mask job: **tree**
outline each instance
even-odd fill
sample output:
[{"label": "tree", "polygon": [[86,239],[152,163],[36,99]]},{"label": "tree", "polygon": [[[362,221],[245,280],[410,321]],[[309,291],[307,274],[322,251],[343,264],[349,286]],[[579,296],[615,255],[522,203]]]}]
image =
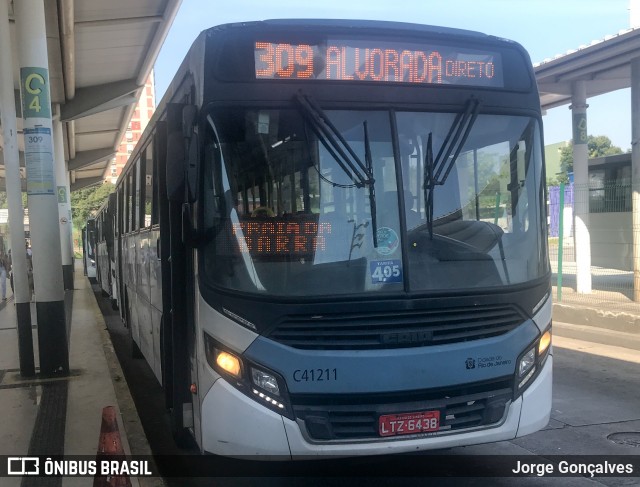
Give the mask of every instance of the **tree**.
[{"label": "tree", "polygon": [[116,188],[111,182],[106,182],[101,185],[85,188],[74,191],[71,195],[71,202],[74,227],[78,229],[83,228],[86,224],[87,219],[95,213],[105,201],[110,193]]},{"label": "tree", "polygon": [[[8,204],[7,195],[5,191],[0,191],[0,209],[6,209],[8,208]],[[22,199],[22,204],[23,208],[27,208],[27,193],[23,192],[21,193]]]},{"label": "tree", "polygon": [[[621,148],[613,145],[610,139],[605,135],[595,136],[589,135],[587,140],[588,152],[588,157],[590,158],[607,156],[624,153]],[[560,165],[562,174],[558,176],[558,182],[568,182],[568,174],[573,172],[573,141],[569,144],[561,149]]]},{"label": "tree", "polygon": [[[85,226],[87,219],[101,206],[108,196],[115,188],[112,183],[106,182],[104,184],[81,189],[76,191],[71,194],[71,202],[74,228],[80,229]],[[0,209],[8,208],[6,194],[6,192],[0,191]],[[28,207],[28,200],[27,193],[22,192],[22,201],[24,209]]]}]

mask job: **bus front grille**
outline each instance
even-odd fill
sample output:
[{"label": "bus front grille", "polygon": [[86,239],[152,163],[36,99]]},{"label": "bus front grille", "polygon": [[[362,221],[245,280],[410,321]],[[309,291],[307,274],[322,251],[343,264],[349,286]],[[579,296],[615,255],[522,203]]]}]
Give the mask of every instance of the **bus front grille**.
[{"label": "bus front grille", "polygon": [[326,313],[321,315],[288,315],[266,334],[270,339],[297,349],[326,350],[385,349],[414,347],[471,341],[505,334],[524,322],[525,318],[514,305],[486,305],[482,306],[420,310],[406,310],[383,312]]},{"label": "bus front grille", "polygon": [[500,422],[513,393],[511,378],[503,378],[495,381],[443,389],[384,394],[348,395],[295,395],[291,397],[295,416],[303,424],[310,439],[320,441],[343,440],[361,440],[381,437],[379,433],[379,419],[381,415],[440,411],[440,429],[436,432],[426,434],[435,435],[444,434],[473,428],[490,426]]}]

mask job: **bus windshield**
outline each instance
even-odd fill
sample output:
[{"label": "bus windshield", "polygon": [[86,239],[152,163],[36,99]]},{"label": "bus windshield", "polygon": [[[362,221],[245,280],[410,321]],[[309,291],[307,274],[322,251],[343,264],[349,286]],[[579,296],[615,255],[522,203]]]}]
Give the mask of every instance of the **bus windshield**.
[{"label": "bus windshield", "polygon": [[[453,113],[340,110],[323,110],[338,138],[317,129],[301,107],[291,106],[284,109],[237,107],[215,108],[207,116],[203,178],[204,276],[213,285],[230,290],[279,296],[321,296],[370,293],[461,291],[526,282],[544,276],[547,271],[542,223],[542,185],[539,125],[535,119],[523,116],[479,114],[457,153],[442,163],[448,167],[435,184],[427,176],[428,137],[432,139],[433,152],[439,153],[458,114]],[[370,167],[359,167],[358,161],[369,161]],[[326,138],[344,141],[340,147]],[[345,162],[343,152],[354,162]]]}]

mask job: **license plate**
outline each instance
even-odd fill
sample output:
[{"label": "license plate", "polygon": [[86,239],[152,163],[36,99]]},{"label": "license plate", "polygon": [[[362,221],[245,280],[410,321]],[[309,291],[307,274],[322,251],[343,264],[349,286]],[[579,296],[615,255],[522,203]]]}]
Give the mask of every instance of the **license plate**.
[{"label": "license plate", "polygon": [[433,432],[438,430],[440,425],[440,410],[398,414],[382,415],[379,419],[379,435],[383,437],[410,434],[415,434],[427,432]]}]

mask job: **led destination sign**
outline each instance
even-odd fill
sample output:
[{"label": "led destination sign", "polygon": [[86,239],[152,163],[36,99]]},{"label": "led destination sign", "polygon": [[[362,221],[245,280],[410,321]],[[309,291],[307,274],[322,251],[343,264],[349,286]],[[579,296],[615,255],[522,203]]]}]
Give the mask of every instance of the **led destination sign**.
[{"label": "led destination sign", "polygon": [[259,220],[253,219],[232,223],[231,229],[232,243],[228,242],[225,246],[227,250],[233,252],[234,247],[242,253],[249,253],[253,255],[288,256],[309,256],[327,249],[327,239],[332,237],[332,225],[328,222],[306,221]]},{"label": "led destination sign", "polygon": [[322,45],[256,42],[254,51],[256,79],[280,79],[383,82],[389,83],[448,84],[493,87],[503,87],[503,71],[501,55],[497,52],[438,45],[425,45],[413,43],[367,41],[349,41],[331,40]]}]

